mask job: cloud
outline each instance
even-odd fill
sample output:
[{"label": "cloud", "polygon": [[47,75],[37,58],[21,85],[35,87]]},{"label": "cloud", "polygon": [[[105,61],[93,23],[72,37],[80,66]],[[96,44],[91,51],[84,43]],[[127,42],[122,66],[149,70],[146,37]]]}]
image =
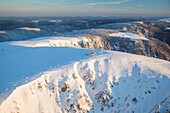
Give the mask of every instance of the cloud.
[{"label": "cloud", "polygon": [[[34,5],[43,6],[48,7],[61,6],[67,5],[71,5],[73,4],[63,2],[53,3],[45,2],[33,1],[29,0],[31,1],[23,1],[26,3]],[[62,1],[66,1],[64,0],[59,0]]]},{"label": "cloud", "polygon": [[116,4],[114,5],[124,3],[126,2],[129,2],[129,0],[118,0],[120,1],[108,2],[100,2],[88,3],[87,5],[95,6],[96,5],[110,5],[111,4],[113,5]]},{"label": "cloud", "polygon": [[71,3],[65,2],[68,0],[59,0],[56,2],[51,3],[51,2],[40,1],[28,0],[30,1],[26,0],[18,0],[16,1],[21,1],[25,3],[35,5],[49,7],[64,6],[73,6],[71,7],[76,6],[76,5],[79,6],[92,6],[107,5],[111,5],[109,4],[114,5],[128,2],[131,0],[119,0],[111,2],[95,2],[89,3],[91,2],[84,3],[80,3],[82,2],[76,3],[77,4],[75,5],[76,4],[75,3]]},{"label": "cloud", "polygon": [[136,6],[141,7],[144,6],[140,4]]}]

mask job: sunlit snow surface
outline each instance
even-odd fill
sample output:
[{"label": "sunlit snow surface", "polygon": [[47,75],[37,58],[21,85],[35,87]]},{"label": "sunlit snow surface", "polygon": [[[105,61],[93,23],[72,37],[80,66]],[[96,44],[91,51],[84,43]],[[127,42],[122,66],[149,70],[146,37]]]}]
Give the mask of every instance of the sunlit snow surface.
[{"label": "sunlit snow surface", "polygon": [[18,29],[31,31],[41,31],[41,29],[40,28],[36,28],[24,27],[20,27],[22,28],[18,28]]},{"label": "sunlit snow surface", "polygon": [[74,47],[81,48],[81,44],[83,40],[83,42],[88,42],[88,39],[84,37],[44,37],[42,38],[38,38],[27,41],[21,41],[10,43],[13,45],[28,47]]},{"label": "sunlit snow surface", "polygon": [[128,38],[134,41],[136,41],[140,39],[141,40],[148,40],[145,36],[141,36],[133,33],[125,32],[117,32],[119,33],[114,33],[110,34],[110,36],[124,38]]}]

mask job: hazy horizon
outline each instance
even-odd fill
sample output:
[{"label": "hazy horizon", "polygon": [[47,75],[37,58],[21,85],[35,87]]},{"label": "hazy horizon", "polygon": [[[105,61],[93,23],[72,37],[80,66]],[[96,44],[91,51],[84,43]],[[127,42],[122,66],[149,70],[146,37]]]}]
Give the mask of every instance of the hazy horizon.
[{"label": "hazy horizon", "polygon": [[49,1],[43,0],[11,0],[13,1],[7,0],[0,0],[0,16],[170,16],[170,0],[85,0],[74,0],[70,1],[66,0],[47,0]]}]

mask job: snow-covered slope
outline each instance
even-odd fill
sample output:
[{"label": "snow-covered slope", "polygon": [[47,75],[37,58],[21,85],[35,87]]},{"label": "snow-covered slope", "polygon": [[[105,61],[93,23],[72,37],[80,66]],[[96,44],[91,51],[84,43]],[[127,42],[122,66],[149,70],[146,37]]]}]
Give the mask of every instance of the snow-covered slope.
[{"label": "snow-covered slope", "polygon": [[110,36],[117,37],[125,38],[129,38],[134,41],[141,40],[148,40],[145,36],[141,36],[133,33],[127,32],[117,32],[119,33],[114,33],[110,34]]},{"label": "snow-covered slope", "polygon": [[81,48],[81,46],[82,42],[87,43],[88,43],[88,39],[84,37],[42,37],[44,38],[39,38],[33,39],[29,41],[23,41],[13,42],[12,45],[15,45],[29,47],[72,47]]},{"label": "snow-covered slope", "polygon": [[[0,106],[0,113],[8,113],[12,112],[27,113],[42,113],[79,112],[93,112],[97,113],[104,112],[118,112],[122,113],[127,112],[143,113],[160,111],[163,112],[170,108],[169,100],[170,96],[170,74],[170,62],[142,56],[129,54],[125,53],[115,52],[96,50],[80,49],[64,47],[39,46],[28,46],[28,41],[21,42],[9,42],[0,44],[0,53],[1,61],[0,70],[1,74],[0,83],[2,94],[8,88],[12,86],[15,88],[12,83],[16,83],[21,87],[17,87],[5,101]],[[27,78],[29,82],[24,85],[21,81],[26,78]],[[93,51],[97,54],[94,56],[88,55]],[[34,80],[30,80],[31,76]]]}]

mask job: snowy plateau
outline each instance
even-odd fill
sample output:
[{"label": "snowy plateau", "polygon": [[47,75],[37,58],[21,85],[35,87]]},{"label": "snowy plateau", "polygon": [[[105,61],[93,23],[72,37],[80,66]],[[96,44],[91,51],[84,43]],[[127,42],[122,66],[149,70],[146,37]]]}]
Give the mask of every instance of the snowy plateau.
[{"label": "snowy plateau", "polygon": [[[81,42],[88,43],[88,40],[84,37],[47,37],[45,38],[40,38],[24,41],[13,41],[0,43],[0,71],[2,76],[0,76],[0,103],[0,113],[87,113],[85,112],[94,113],[153,113],[157,112],[166,113],[170,108],[170,62],[163,60],[139,55],[135,55],[127,53],[112,51],[89,49],[81,48]],[[111,34],[111,36],[124,37],[130,38],[134,40],[141,38],[146,41],[148,39],[128,33],[124,34],[120,33],[118,34]]]}]

